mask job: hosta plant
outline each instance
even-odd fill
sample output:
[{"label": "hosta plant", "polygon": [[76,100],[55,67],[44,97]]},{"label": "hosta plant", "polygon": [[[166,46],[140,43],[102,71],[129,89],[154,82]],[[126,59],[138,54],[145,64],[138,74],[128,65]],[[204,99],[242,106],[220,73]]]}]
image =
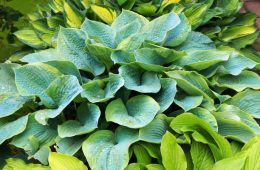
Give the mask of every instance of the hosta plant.
[{"label": "hosta plant", "polygon": [[[52,0],[46,5],[39,6],[38,11],[35,12],[28,15],[32,26],[23,29],[15,33],[15,34],[21,41],[35,49],[43,49],[56,46],[57,34],[60,27],[68,27],[79,28],[83,22],[85,17],[94,20],[98,20],[106,23],[110,25],[123,9],[132,10],[150,19],[157,17],[170,12],[174,12],[179,14],[183,12],[189,21],[192,29],[204,33],[214,40],[217,46],[228,45],[238,49],[243,48],[254,43],[254,42],[258,36],[258,32],[254,26],[256,18],[255,14],[249,13],[240,14],[239,11],[243,3],[239,0],[226,1],[224,0],[152,0],[132,0],[128,1],[124,0],[118,0],[114,1],[108,0]],[[248,57],[254,56],[254,54],[247,50],[245,54]]]},{"label": "hosta plant", "polygon": [[[246,57],[238,51],[228,46],[215,47],[214,42],[204,34],[192,31],[190,23],[183,13],[178,14],[171,12],[150,21],[138,14],[124,9],[121,14],[109,25],[96,21],[86,19],[79,28],[61,28],[57,35],[57,44],[55,48],[51,48],[26,55],[20,61],[24,64],[6,63],[0,65],[0,143],[12,151],[18,152],[19,157],[24,156],[23,150],[29,159],[36,160],[44,165],[49,165],[53,169],[82,169],[105,170],[138,169],[164,169],[168,170],[193,169],[229,169],[235,165],[240,169],[258,169],[259,165],[259,125],[256,120],[259,119],[260,79],[258,75],[250,70],[256,67],[259,63]],[[28,164],[19,159],[7,159],[5,168],[14,169],[14,162],[18,162],[21,167],[33,166],[48,169],[48,166]],[[7,151],[5,157],[11,157]],[[72,163],[66,166],[66,162]]]}]

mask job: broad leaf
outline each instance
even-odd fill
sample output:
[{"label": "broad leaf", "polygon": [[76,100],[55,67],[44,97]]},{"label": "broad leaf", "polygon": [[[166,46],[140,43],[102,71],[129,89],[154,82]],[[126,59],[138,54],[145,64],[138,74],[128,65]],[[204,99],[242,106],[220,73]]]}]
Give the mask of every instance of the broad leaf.
[{"label": "broad leaf", "polygon": [[54,118],[59,115],[68,104],[82,91],[82,89],[76,77],[74,76],[63,76],[56,78],[49,86],[46,90],[46,94],[51,97],[57,107],[58,108],[53,109],[49,109],[41,110],[35,112],[35,117],[38,122],[44,125],[46,125],[49,118]]},{"label": "broad leaf", "polygon": [[184,152],[180,146],[177,143],[175,136],[170,133],[171,132],[165,132],[167,133],[163,136],[162,141],[161,147],[162,159],[163,166],[168,170],[184,170],[187,168],[187,164],[186,159]]},{"label": "broad leaf", "polygon": [[125,82],[124,86],[128,89],[131,90],[137,91],[143,93],[158,93],[161,87],[159,76],[157,73],[149,71],[146,71],[133,64],[131,65],[121,66],[119,69],[119,73],[123,78]]},{"label": "broad leaf", "polygon": [[71,137],[88,133],[92,131],[97,128],[98,121],[101,114],[101,112],[98,106],[93,104],[82,103],[80,107],[78,108],[77,112],[77,116],[78,120],[69,120],[58,126],[58,130],[59,136],[63,138],[67,137]]},{"label": "broad leaf", "polygon": [[91,169],[100,170],[119,170],[124,169],[128,165],[129,157],[128,148],[129,150],[130,145],[138,140],[138,135],[137,131],[129,129],[122,127],[118,127],[115,133],[115,134],[112,132],[108,130],[101,130],[96,132],[89,136],[85,142],[83,144],[82,149],[83,147],[83,152],[88,162]]},{"label": "broad leaf", "polygon": [[68,155],[53,152],[51,153],[50,154],[48,160],[49,160],[49,164],[52,170],[62,170],[60,169],[67,170],[88,170],[87,166],[86,165],[85,166],[83,162],[76,158]]},{"label": "broad leaf", "polygon": [[10,117],[6,118],[1,118],[0,121],[0,144],[1,144],[6,140],[13,137],[13,136],[17,135],[21,133],[25,130],[28,119],[28,116],[23,116],[15,120],[10,119]]},{"label": "broad leaf", "polygon": [[120,98],[115,100],[114,100],[108,104],[105,112],[107,121],[111,121],[120,125],[122,125],[131,128],[138,128],[143,127],[150,123],[154,118],[160,108],[159,104],[152,98],[148,96],[144,95],[139,95],[134,97],[133,97],[126,102],[126,104],[124,104],[122,100]]}]

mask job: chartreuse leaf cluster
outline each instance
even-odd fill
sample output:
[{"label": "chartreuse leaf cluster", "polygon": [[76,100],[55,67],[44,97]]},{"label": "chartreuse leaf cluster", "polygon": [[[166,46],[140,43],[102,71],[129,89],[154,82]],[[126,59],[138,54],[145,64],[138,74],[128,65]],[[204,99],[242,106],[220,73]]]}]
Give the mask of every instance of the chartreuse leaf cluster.
[{"label": "chartreuse leaf cluster", "polygon": [[[43,169],[68,169],[72,170],[85,169],[103,170],[148,169],[228,169],[239,163],[238,169],[258,169],[259,165],[257,159],[259,140],[259,97],[260,77],[251,70],[259,64],[232,47],[224,46],[216,48],[214,42],[207,36],[199,32],[192,31],[191,26],[184,14],[171,12],[154,19],[150,20],[134,12],[124,9],[116,19],[110,24],[106,24],[86,18],[83,23],[76,28],[61,28],[58,33],[56,47],[31,53],[21,58],[21,64],[8,63],[0,64],[0,116],[0,143],[5,146],[9,145],[25,152],[27,158],[36,160],[43,165],[27,163],[20,159],[7,159],[7,163],[4,168],[14,169],[18,167],[22,169],[38,166]],[[72,18],[71,22],[78,21]]]}]

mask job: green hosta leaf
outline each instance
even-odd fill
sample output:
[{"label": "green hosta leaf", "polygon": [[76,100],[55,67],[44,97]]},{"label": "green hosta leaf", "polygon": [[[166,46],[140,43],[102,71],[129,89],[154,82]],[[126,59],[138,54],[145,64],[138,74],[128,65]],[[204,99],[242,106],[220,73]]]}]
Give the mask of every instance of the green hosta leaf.
[{"label": "green hosta leaf", "polygon": [[201,104],[203,100],[203,96],[190,96],[176,93],[178,94],[175,96],[174,103],[181,107],[185,112],[197,107]]},{"label": "green hosta leaf", "polygon": [[75,153],[81,149],[82,144],[85,139],[81,137],[77,136],[78,137],[64,138],[61,139],[56,143],[58,148],[57,147],[57,152],[64,154],[71,155],[71,156],[75,154]]},{"label": "green hosta leaf", "polygon": [[48,160],[49,160],[49,164],[52,170],[84,170],[88,170],[87,166],[81,161],[75,157],[74,157],[67,155],[53,152],[51,153],[50,154]]},{"label": "green hosta leaf", "polygon": [[125,169],[126,170],[146,170],[145,165],[146,164],[140,163],[132,163],[128,165]]},{"label": "green hosta leaf", "polygon": [[184,170],[187,168],[187,164],[186,159],[184,152],[180,146],[177,143],[175,136],[170,133],[171,132],[166,132],[166,133],[163,137],[161,147],[162,158],[162,162],[164,166],[167,170]]},{"label": "green hosta leaf", "polygon": [[159,76],[157,73],[149,71],[146,71],[133,64],[131,65],[121,66],[119,69],[119,73],[123,78],[125,82],[124,86],[128,89],[130,90],[134,90],[143,93],[158,93],[161,87]]},{"label": "green hosta leaf", "polygon": [[116,19],[117,15],[116,11],[106,6],[92,5],[91,4],[91,8],[94,13],[99,16],[102,20],[108,24],[112,24],[112,22]]},{"label": "green hosta leaf", "polygon": [[160,164],[148,164],[150,165],[146,165],[147,170],[165,170],[165,168]]},{"label": "green hosta leaf", "polygon": [[226,139],[221,136],[211,128],[209,124],[196,116],[189,113],[184,113],[173,119],[170,126],[174,129],[172,130],[174,130],[179,133],[186,133],[190,132],[195,141],[203,143],[208,145],[210,148],[216,161],[225,158],[230,157],[232,153],[230,145]]},{"label": "green hosta leaf", "polygon": [[242,110],[250,114],[254,117],[256,118],[260,118],[260,105],[258,104],[260,101],[260,92],[258,91],[251,90],[248,90],[241,92],[232,97],[232,98],[225,103],[230,104],[236,106]]},{"label": "green hosta leaf", "polygon": [[176,48],[179,50],[183,50],[187,51],[196,50],[206,50],[215,48],[214,42],[208,37],[205,35],[199,32],[195,32],[193,31],[191,32],[190,32],[185,42],[181,44],[181,45]]},{"label": "green hosta leaf", "polygon": [[188,20],[185,16],[184,14],[180,14],[179,17],[181,21],[179,25],[170,31],[168,32],[166,40],[164,41],[164,45],[167,46],[174,47],[179,45],[183,43],[187,38],[191,30],[191,27]]},{"label": "green hosta leaf", "polygon": [[67,25],[70,27],[74,27],[79,28],[81,25],[83,21],[84,17],[82,13],[71,3],[68,1],[64,1],[63,4],[64,13],[66,20]]},{"label": "green hosta leaf", "polygon": [[198,108],[195,108],[189,111],[205,121],[209,123],[211,127],[214,131],[218,132],[218,124],[216,119],[212,113],[205,109],[200,107],[196,107]]},{"label": "green hosta leaf", "polygon": [[[144,142],[140,142],[140,143],[147,151],[152,158],[161,159],[160,146],[161,145],[155,144]],[[162,138],[164,134],[160,137]]]},{"label": "green hosta leaf", "polygon": [[176,91],[177,93],[176,84],[177,84],[176,81],[168,78],[162,78],[161,81],[161,88],[159,92],[155,94],[152,94],[151,97],[152,97],[159,103],[160,107],[160,112],[163,112],[168,109],[173,102],[175,97]]},{"label": "green hosta leaf", "polygon": [[[57,133],[56,126],[52,124],[52,125],[45,126],[38,123],[35,119],[33,114],[28,116],[29,117],[27,125],[25,130],[20,134],[14,137],[11,143],[13,145],[19,148],[20,148],[24,149],[27,154],[34,157],[33,155],[41,148],[45,146],[49,147],[55,143],[55,140],[58,135]],[[46,159],[47,161],[47,156]]]},{"label": "green hosta leaf", "polygon": [[0,94],[0,118],[8,116],[13,114],[17,111],[22,108],[25,103],[31,101],[31,97],[19,96],[15,94]]},{"label": "green hosta leaf", "polygon": [[15,78],[14,69],[16,69],[20,67],[20,65],[16,64],[9,64],[1,63],[0,66],[0,92],[1,94],[6,93],[17,93],[17,90],[15,82]]},{"label": "green hosta leaf", "polygon": [[82,149],[83,147],[83,152],[88,162],[91,169],[100,170],[120,170],[126,168],[127,165],[129,160],[129,155],[128,150],[131,144],[137,141],[138,139],[138,134],[136,130],[133,130],[122,127],[118,127],[120,128],[117,128],[115,134],[112,132],[108,130],[101,130],[96,132],[89,136],[85,142],[83,144]]},{"label": "green hosta leaf", "polygon": [[39,49],[43,49],[47,47],[49,45],[46,43],[42,40],[41,40],[34,30],[28,29],[23,29],[25,30],[20,30],[14,33],[17,38],[25,44],[34,48]]},{"label": "green hosta leaf", "polygon": [[254,33],[256,30],[256,28],[252,26],[232,26],[234,27],[229,27],[223,30],[220,35],[223,40],[226,41],[230,41],[234,39],[242,37],[247,35],[250,34]]},{"label": "green hosta leaf", "polygon": [[191,147],[191,151],[192,161],[194,166],[194,170],[201,170],[212,169],[212,168],[214,164],[215,163],[214,158],[210,149],[207,145],[200,143],[201,142],[192,141]]},{"label": "green hosta leaf", "polygon": [[28,119],[28,116],[23,116],[15,120],[11,120],[8,116],[8,118],[1,118],[0,121],[0,144],[1,144],[6,140],[12,138],[12,137],[21,133],[25,130]]},{"label": "green hosta leaf", "polygon": [[42,63],[33,63],[35,64],[31,64],[25,65],[15,70],[15,82],[18,90],[20,94],[26,96],[30,96],[34,95],[39,96],[42,102],[48,107],[53,107],[53,105],[55,105],[54,101],[51,99],[45,91],[53,80],[55,80],[57,77],[63,75],[57,69],[49,65]]},{"label": "green hosta leaf", "polygon": [[83,31],[77,29],[69,28],[61,28],[58,35],[58,47],[57,45],[58,54],[63,56],[64,59],[70,61],[76,65],[78,69],[86,70],[87,71],[95,75],[98,75],[104,72],[104,66],[98,61],[85,51],[85,39],[86,37]]},{"label": "green hosta leaf", "polygon": [[135,55],[136,62],[144,69],[150,71],[159,72],[171,70],[172,69],[164,66],[165,65],[169,64],[185,55],[185,53],[184,52],[180,52],[170,49],[159,47],[161,48],[153,48],[155,49],[148,48],[144,48],[136,50]]},{"label": "green hosta leaf", "polygon": [[197,51],[192,51],[188,53],[189,54],[185,56],[175,62],[174,64],[181,66],[185,66],[196,70],[202,70],[207,68],[217,63],[225,61],[229,59],[229,53],[225,52],[226,51],[212,50],[199,50]]},{"label": "green hosta leaf", "polygon": [[215,102],[211,99],[214,98],[214,95],[210,88],[209,88],[205,78],[201,75],[195,72],[186,71],[180,70],[176,71],[174,71],[166,72],[166,73],[169,77],[174,79],[177,81],[177,85],[182,89],[188,94],[194,96],[203,96],[207,102],[207,107],[209,107],[211,109],[213,106],[213,102]]},{"label": "green hosta leaf", "polygon": [[147,34],[146,39],[150,41],[152,41],[158,43],[162,42],[165,38],[166,34],[171,30],[175,28],[176,26],[180,24],[180,20],[177,14],[176,14],[172,12],[171,13],[163,15],[153,20],[144,26],[143,31],[144,32]]},{"label": "green hosta leaf", "polygon": [[138,163],[149,164],[151,163],[151,158],[148,153],[146,149],[139,144],[135,144],[132,146],[133,150],[133,151]]},{"label": "green hosta leaf", "polygon": [[59,115],[68,104],[82,91],[82,89],[76,77],[74,76],[61,76],[57,78],[49,85],[45,93],[49,95],[58,107],[55,109],[50,109],[40,110],[35,112],[35,117],[38,122],[44,125],[47,124],[47,120],[50,118],[54,118]]},{"label": "green hosta leaf", "polygon": [[150,123],[154,118],[160,108],[159,104],[152,98],[148,96],[144,95],[140,95],[133,97],[126,102],[128,103],[124,104],[123,102],[120,98],[113,101],[108,104],[106,110],[106,119],[107,121],[111,121],[124,126],[131,128],[138,128],[143,127]]},{"label": "green hosta leaf", "polygon": [[44,166],[40,164],[36,164],[30,163],[31,164],[26,164],[23,160],[15,158],[10,158],[6,160],[6,164],[7,163],[4,167],[3,170],[19,170],[24,169],[24,170],[28,169],[35,170],[50,170],[50,168],[46,166]]},{"label": "green hosta leaf", "polygon": [[104,102],[114,97],[115,93],[124,85],[124,81],[122,77],[119,75],[110,73],[108,78],[106,78],[102,80],[96,80],[90,81],[82,86],[84,90],[81,94],[81,96],[87,98],[91,103]]},{"label": "green hosta leaf", "polygon": [[214,77],[213,84],[215,84],[220,87],[225,87],[233,89],[237,91],[238,92],[242,91],[247,88],[258,89],[260,89],[260,77],[256,73],[249,71],[243,71],[242,73],[236,76],[228,75],[218,76]]},{"label": "green hosta leaf", "polygon": [[152,143],[160,143],[162,139],[163,136],[169,128],[169,126],[171,119],[166,116],[162,114],[158,114],[153,120],[152,122],[151,122],[147,125],[139,130],[139,138],[140,140]]},{"label": "green hosta leaf", "polygon": [[59,136],[63,138],[66,137],[71,137],[88,133],[92,131],[97,128],[98,121],[101,114],[101,112],[98,106],[93,104],[82,103],[80,107],[78,108],[77,112],[77,116],[78,120],[69,120],[60,125],[59,124],[58,130]]}]

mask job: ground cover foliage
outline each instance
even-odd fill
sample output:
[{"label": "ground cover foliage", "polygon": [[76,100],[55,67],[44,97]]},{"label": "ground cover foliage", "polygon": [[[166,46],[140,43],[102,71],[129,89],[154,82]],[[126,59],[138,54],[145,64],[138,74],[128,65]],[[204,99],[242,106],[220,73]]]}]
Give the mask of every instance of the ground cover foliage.
[{"label": "ground cover foliage", "polygon": [[237,14],[243,3],[234,0],[228,3],[224,1],[130,1],[70,1],[56,0],[40,6],[38,12],[29,15],[30,24],[14,34],[29,47],[14,55],[6,62],[0,64],[0,165],[4,170],[15,169],[23,169],[84,170],[88,169],[101,170],[164,169],[169,170],[196,169],[245,169],[260,169],[259,144],[260,91],[260,78],[256,72],[259,67],[258,53],[247,47],[255,41],[258,32],[254,27],[255,15],[250,13]]}]

